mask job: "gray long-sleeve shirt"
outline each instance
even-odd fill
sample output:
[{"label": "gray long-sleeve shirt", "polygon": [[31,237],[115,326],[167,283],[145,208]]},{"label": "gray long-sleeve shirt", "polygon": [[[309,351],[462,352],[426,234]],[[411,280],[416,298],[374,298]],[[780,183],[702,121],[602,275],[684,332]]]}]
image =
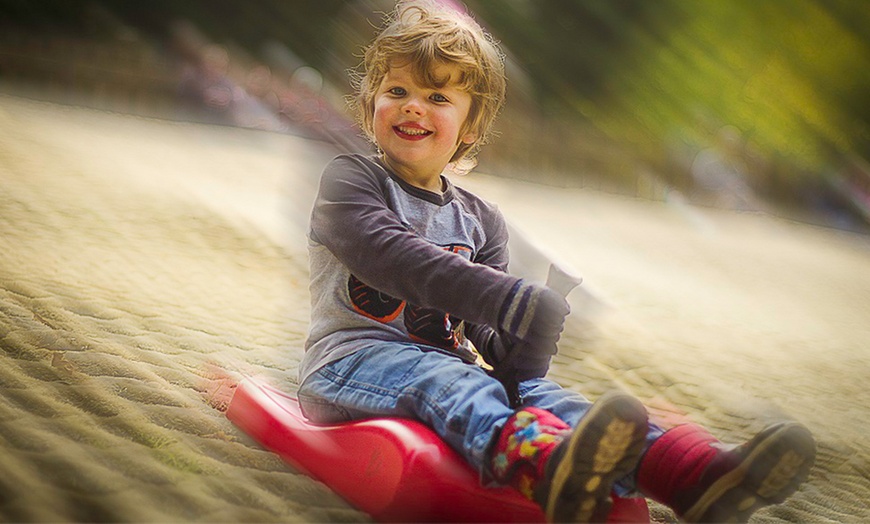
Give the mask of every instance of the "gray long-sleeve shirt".
[{"label": "gray long-sleeve shirt", "polygon": [[338,156],[325,168],[311,217],[309,237],[311,310],[312,317],[299,374],[300,384],[319,367],[350,354],[375,340],[417,343],[463,354],[463,347],[454,330],[457,319],[466,320],[466,334],[473,342],[485,341],[503,318],[506,301],[513,301],[521,280],[508,274],[507,226],[497,207],[443,179],[443,194],[433,193],[408,184],[385,168],[376,158],[357,155]]}]

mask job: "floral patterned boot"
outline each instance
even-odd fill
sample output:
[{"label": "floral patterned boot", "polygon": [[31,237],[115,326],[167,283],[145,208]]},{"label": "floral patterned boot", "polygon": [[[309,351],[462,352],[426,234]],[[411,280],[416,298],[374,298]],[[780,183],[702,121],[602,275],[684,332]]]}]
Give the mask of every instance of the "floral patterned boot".
[{"label": "floral patterned boot", "polygon": [[621,393],[612,393],[604,396],[593,405],[573,431],[566,423],[547,411],[532,407],[520,409],[507,422],[499,435],[491,456],[491,467],[497,481],[513,486],[540,505],[550,522],[605,522],[611,507],[611,491],[613,483],[633,471],[641,454],[647,429],[647,413],[638,400]]}]

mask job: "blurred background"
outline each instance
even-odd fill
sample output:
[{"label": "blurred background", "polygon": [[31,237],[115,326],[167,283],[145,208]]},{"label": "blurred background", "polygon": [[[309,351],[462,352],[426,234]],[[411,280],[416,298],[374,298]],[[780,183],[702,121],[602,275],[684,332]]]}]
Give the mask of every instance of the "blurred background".
[{"label": "blurred background", "polygon": [[[700,205],[770,213],[837,228],[866,232],[870,223],[870,25],[870,4],[863,0],[732,0],[725,2],[682,0],[472,0],[450,3],[469,11],[501,41],[508,58],[509,99],[497,127],[498,137],[481,153],[479,171],[565,187],[587,187],[654,200],[678,199]],[[370,41],[391,1],[383,0],[208,0],[103,0],[0,0],[0,90],[13,94],[154,117],[248,127],[327,140],[346,150],[368,149],[346,107],[348,70],[358,65],[361,47]]]}]

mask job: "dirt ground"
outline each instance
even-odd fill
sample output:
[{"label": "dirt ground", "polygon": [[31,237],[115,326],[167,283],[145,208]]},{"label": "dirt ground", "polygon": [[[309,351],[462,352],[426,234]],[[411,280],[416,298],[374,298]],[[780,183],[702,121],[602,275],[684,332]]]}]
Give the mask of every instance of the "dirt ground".
[{"label": "dirt ground", "polygon": [[[0,94],[0,472],[0,521],[134,521],[355,522],[367,519],[323,486],[294,471],[243,434],[206,403],[214,363],[231,371],[265,377],[292,392],[309,314],[304,229],[319,171],[335,152],[324,144],[286,135],[148,119],[57,105]],[[586,283],[570,297],[575,310],[551,376],[593,398],[616,386],[638,395],[665,422],[689,419],[707,425],[727,441],[746,438],[770,421],[795,418],[810,427],[819,441],[819,459],[809,481],[788,503],[758,512],[754,522],[861,522],[870,519],[870,456],[867,379],[870,368],[870,241],[865,237],[759,215],[693,208],[673,194],[667,203],[641,201],[583,190],[569,191],[474,174],[456,181],[497,202],[517,230],[516,259],[539,260],[521,240],[524,236],[583,275]]]}]

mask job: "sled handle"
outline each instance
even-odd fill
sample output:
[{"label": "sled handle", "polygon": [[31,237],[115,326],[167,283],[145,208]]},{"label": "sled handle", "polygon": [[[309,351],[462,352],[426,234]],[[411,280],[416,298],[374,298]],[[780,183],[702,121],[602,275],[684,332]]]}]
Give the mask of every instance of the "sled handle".
[{"label": "sled handle", "polygon": [[550,263],[546,285],[563,296],[565,297],[576,287],[582,282],[582,277],[570,273],[561,266],[555,263]]}]

